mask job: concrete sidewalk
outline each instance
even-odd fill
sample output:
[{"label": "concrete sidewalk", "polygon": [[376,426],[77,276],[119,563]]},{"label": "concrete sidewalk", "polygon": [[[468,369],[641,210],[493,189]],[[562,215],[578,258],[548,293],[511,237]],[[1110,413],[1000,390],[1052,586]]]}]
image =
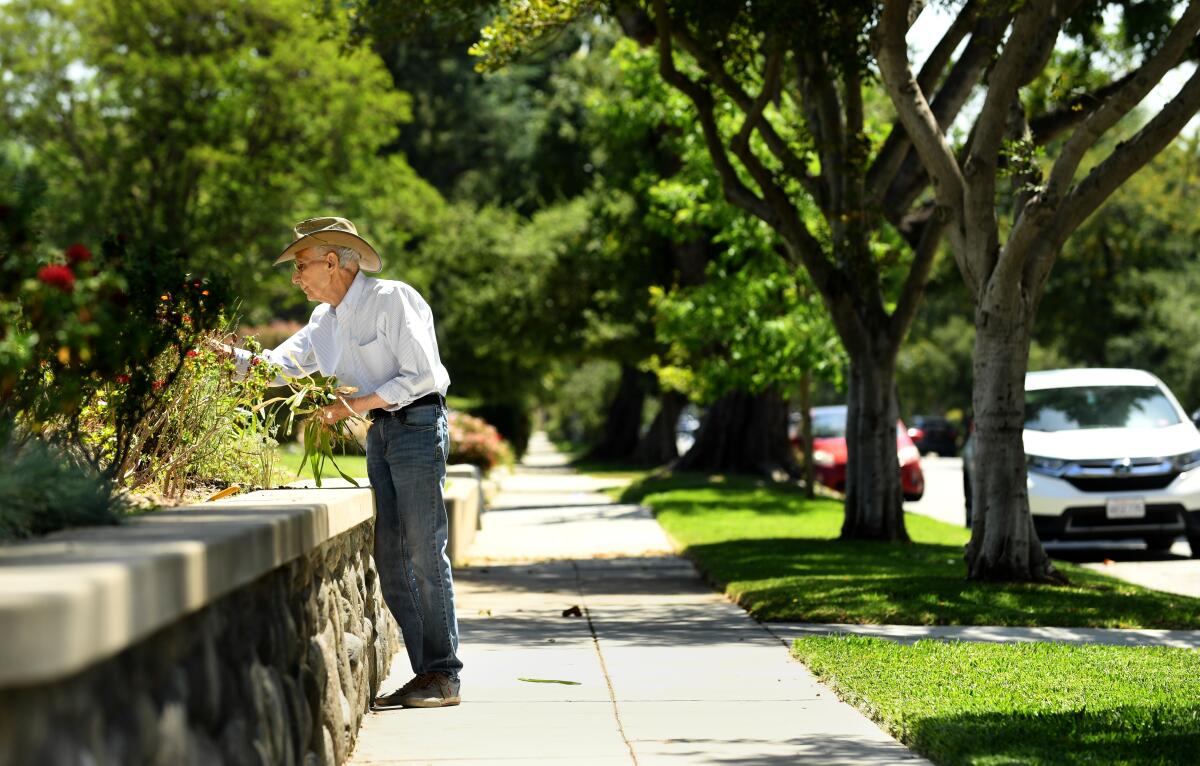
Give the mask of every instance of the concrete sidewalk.
[{"label": "concrete sidewalk", "polygon": [[[504,482],[472,549],[472,566],[455,571],[463,658],[463,705],[452,709],[373,712],[365,719],[352,764],[446,763],[781,764],[927,764],[821,685],[780,644],[779,639],[705,584],[688,561],[671,555],[669,541],[648,512],[636,506],[615,504],[600,491],[607,482],[571,476],[548,443],[535,440],[526,463]],[[411,677],[403,652],[394,663],[388,690]]]}]

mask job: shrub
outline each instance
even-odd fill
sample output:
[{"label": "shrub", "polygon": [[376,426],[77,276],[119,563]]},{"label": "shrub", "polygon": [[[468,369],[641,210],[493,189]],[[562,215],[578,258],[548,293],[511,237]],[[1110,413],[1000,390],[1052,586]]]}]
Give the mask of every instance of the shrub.
[{"label": "shrub", "polygon": [[113,494],[111,481],[73,462],[64,453],[37,439],[28,439],[22,443],[8,442],[0,450],[0,540],[12,540],[39,535],[65,527],[116,523],[125,507],[124,498]]},{"label": "shrub", "polygon": [[114,498],[137,473],[137,456],[146,448],[150,417],[170,408],[168,394],[203,332],[219,325],[226,290],[222,281],[190,273],[186,254],[138,245],[123,236],[112,236],[97,248],[80,242],[56,250],[37,241],[38,190],[44,187],[29,168],[14,169],[9,159],[0,156],[0,443],[6,451],[5,498],[15,505],[3,522],[9,534],[34,534],[81,521],[111,521],[122,504]]},{"label": "shrub", "polygon": [[[266,365],[253,366],[245,376],[236,375],[233,361],[204,342],[180,355],[170,348],[149,366],[159,376],[153,384],[162,393],[162,404],[139,422],[121,470],[121,486],[174,499],[182,497],[189,488],[214,485],[270,486],[274,459],[276,423],[259,407],[264,390],[274,374]],[[111,434],[110,402],[120,399],[125,382],[123,378],[100,390],[80,421],[92,442],[101,442]],[[168,385],[165,377],[178,367],[179,371]],[[204,340],[218,340],[214,333]]]},{"label": "shrub", "polygon": [[501,464],[508,465],[514,461],[512,448],[492,425],[481,419],[458,411],[451,411],[449,415],[449,425],[451,446],[448,463],[468,463],[479,467],[486,472]]}]

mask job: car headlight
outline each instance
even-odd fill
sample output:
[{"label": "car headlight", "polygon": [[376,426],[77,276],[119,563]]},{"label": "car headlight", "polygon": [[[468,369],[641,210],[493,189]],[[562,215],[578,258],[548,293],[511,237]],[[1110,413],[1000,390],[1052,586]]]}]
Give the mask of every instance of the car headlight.
[{"label": "car headlight", "polygon": [[1182,471],[1186,471],[1200,466],[1200,450],[1196,450],[1191,452],[1175,456],[1171,460],[1176,470]]},{"label": "car headlight", "polygon": [[898,459],[901,466],[906,466],[912,463],[919,461],[920,457],[920,451],[914,446],[903,446],[898,451]]},{"label": "car headlight", "polygon": [[830,467],[834,465],[835,461],[834,455],[830,451],[818,449],[813,452],[813,459],[815,464],[825,467]]},{"label": "car headlight", "polygon": [[1060,476],[1068,464],[1065,460],[1054,458],[1031,455],[1027,455],[1027,471],[1053,476]]}]

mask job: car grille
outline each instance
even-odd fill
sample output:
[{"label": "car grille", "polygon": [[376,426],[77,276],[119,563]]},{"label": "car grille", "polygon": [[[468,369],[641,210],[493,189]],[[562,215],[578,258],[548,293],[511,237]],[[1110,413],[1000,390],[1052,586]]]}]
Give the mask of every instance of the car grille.
[{"label": "car grille", "polygon": [[1165,474],[1151,475],[1109,476],[1068,476],[1064,477],[1073,487],[1085,492],[1112,492],[1158,490],[1168,486],[1177,478],[1178,473],[1173,472]]},{"label": "car grille", "polygon": [[1102,528],[1139,527],[1153,527],[1176,528],[1182,531],[1185,527],[1185,508],[1178,504],[1147,505],[1145,518],[1121,519],[1108,519],[1105,507],[1079,507],[1066,509],[1063,514],[1068,531]]}]

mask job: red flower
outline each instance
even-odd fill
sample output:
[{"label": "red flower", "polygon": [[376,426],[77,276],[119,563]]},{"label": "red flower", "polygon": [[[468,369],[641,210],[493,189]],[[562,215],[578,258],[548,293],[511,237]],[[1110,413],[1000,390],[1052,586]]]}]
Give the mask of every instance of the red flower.
[{"label": "red flower", "polygon": [[154,381],[152,385],[154,391],[158,391],[162,389],[165,384],[165,381],[161,379]]},{"label": "red flower", "polygon": [[122,385],[130,383],[130,375],[126,374],[118,374],[115,379],[117,383]]},{"label": "red flower", "polygon": [[64,254],[69,263],[76,264],[91,260],[92,254],[90,250],[82,244],[78,243],[74,243],[66,248]]},{"label": "red flower", "polygon": [[75,283],[75,276],[68,267],[59,265],[43,266],[37,273],[37,278],[42,282],[66,292],[72,291]]},{"label": "red flower", "polygon": [[186,325],[192,325],[192,319],[190,315],[183,315],[181,321]]},{"label": "red flower", "polygon": [[195,349],[191,349],[186,352],[186,358],[194,358],[198,356],[199,352]]}]

